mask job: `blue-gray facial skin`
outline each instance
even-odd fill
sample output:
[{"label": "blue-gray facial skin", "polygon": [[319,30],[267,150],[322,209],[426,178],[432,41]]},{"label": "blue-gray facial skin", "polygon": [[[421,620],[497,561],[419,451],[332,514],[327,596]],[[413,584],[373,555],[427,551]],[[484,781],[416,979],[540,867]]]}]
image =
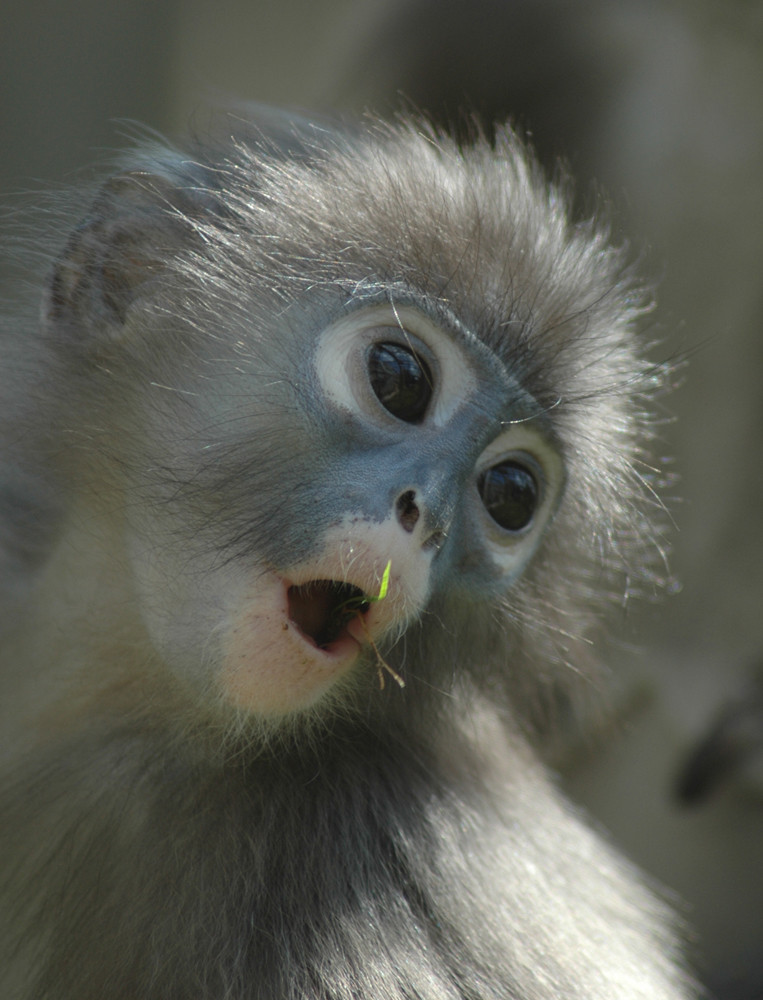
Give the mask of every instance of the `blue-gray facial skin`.
[{"label": "blue-gray facial skin", "polygon": [[[453,585],[489,597],[505,591],[530,557],[561,497],[564,476],[562,461],[551,442],[549,422],[538,403],[514,380],[497,355],[443,310],[425,309],[419,297],[399,291],[394,302],[362,304],[322,333],[313,362],[319,377],[313,412],[325,411],[324,436],[316,436],[316,452],[329,458],[314,482],[317,519],[337,517],[337,483],[343,484],[344,514],[381,522],[386,519],[404,494],[412,494],[426,528],[427,541],[438,552],[432,568],[433,587]],[[390,414],[367,387],[369,345],[397,343],[425,361],[429,403],[419,419],[409,420]],[[513,530],[499,526],[488,515],[478,490],[479,477],[489,465],[511,459],[524,465],[537,484],[538,494],[527,523]]]}]

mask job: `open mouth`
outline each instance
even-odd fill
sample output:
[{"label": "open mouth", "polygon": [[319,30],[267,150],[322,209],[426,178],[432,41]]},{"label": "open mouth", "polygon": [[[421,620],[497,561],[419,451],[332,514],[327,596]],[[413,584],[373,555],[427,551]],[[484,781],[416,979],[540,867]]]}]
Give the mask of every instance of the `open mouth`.
[{"label": "open mouth", "polygon": [[367,611],[371,602],[367,595],[359,588],[349,583],[332,580],[315,580],[299,585],[293,585],[288,588],[288,616],[304,636],[319,648],[326,649],[343,635],[349,622]]}]

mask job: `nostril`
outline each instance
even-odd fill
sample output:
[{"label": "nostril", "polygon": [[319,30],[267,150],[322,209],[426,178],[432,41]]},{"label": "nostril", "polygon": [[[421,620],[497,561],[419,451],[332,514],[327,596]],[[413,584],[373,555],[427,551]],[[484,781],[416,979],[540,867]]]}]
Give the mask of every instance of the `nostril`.
[{"label": "nostril", "polygon": [[426,538],[423,544],[423,549],[432,549],[437,553],[444,543],[447,534],[441,530],[436,530],[427,538]]},{"label": "nostril", "polygon": [[396,503],[396,511],[399,523],[409,533],[413,531],[419,519],[420,513],[419,509],[415,502],[415,493],[412,489],[401,494]]}]

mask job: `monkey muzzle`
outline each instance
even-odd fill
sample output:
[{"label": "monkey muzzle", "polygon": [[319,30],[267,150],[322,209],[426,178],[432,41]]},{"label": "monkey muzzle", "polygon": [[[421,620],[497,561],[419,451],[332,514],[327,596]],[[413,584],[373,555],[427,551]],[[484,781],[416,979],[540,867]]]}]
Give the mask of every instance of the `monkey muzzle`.
[{"label": "monkey muzzle", "polygon": [[428,596],[433,550],[401,526],[394,512],[384,522],[373,522],[354,516],[324,532],[318,555],[292,567],[267,570],[241,595],[238,613],[233,616],[225,645],[220,680],[228,698],[247,710],[269,716],[309,709],[344,675],[362,661],[362,651],[370,649],[378,656],[378,643],[399,632],[422,611]]}]

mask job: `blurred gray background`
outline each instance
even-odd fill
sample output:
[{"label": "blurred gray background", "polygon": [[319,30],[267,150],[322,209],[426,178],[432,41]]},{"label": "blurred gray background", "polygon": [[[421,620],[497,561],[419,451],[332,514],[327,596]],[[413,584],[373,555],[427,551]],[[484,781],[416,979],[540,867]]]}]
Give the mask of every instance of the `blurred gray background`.
[{"label": "blurred gray background", "polygon": [[304,109],[393,112],[404,100],[459,128],[464,107],[488,121],[510,117],[528,134],[549,168],[562,156],[577,180],[581,203],[593,205],[599,184],[617,206],[618,231],[629,233],[649,272],[659,278],[659,307],[649,333],[664,340],[658,357],[690,356],[685,382],[665,403],[664,452],[675,456],[681,484],[667,492],[676,527],[673,566],[682,590],[656,605],[622,612],[623,645],[611,655],[612,676],[580,739],[569,736],[556,760],[568,789],[629,854],[675,892],[675,900],[696,932],[696,953],[701,972],[721,1000],[763,998],[763,371],[763,3],[739,0],[579,0],[281,0],[277,2],[176,0],[6,0],[0,12],[0,194],[40,190],[52,182],[76,182],[79,170],[132,140],[138,122],[174,137],[202,118],[210,100],[251,99]]}]

